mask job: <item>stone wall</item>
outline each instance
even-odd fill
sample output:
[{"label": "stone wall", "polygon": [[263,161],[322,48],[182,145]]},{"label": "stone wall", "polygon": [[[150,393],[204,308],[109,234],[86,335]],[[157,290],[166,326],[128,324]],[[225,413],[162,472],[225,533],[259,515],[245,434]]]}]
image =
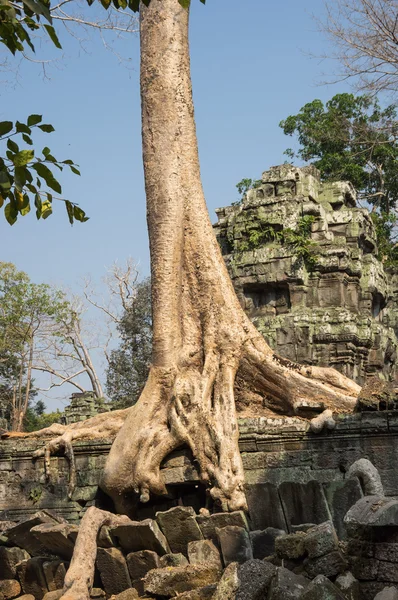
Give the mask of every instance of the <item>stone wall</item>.
[{"label": "stone wall", "polygon": [[[398,275],[396,271],[384,268],[379,260],[374,227],[368,211],[357,206],[355,191],[349,182],[321,183],[318,171],[313,167],[297,168],[290,165],[283,165],[264,172],[259,186],[247,192],[241,203],[216,210],[219,219],[214,228],[240,302],[256,326],[263,334],[273,349],[286,358],[300,363],[331,366],[362,384],[368,376],[377,375],[387,380],[396,381],[397,373],[396,363],[398,340]],[[295,249],[280,241],[280,232],[289,228],[296,231],[303,217],[311,217],[311,264],[299,257]]]},{"label": "stone wall", "polygon": [[[179,505],[155,513],[153,517],[136,522],[124,517],[122,522],[102,527],[98,534],[93,587],[90,591],[90,599],[134,600],[140,598],[163,600],[176,596],[182,600],[394,600],[398,594],[397,588],[384,590],[398,584],[398,499],[385,496],[377,471],[370,462],[362,459],[354,464],[349,478],[333,490],[340,517],[330,513],[330,498],[314,480],[303,487],[297,484],[278,488],[286,521],[277,521],[274,526],[264,526],[267,515],[273,512],[275,498],[268,496],[268,503],[262,504],[262,493],[256,494],[256,520],[248,520],[242,511],[227,513],[210,511],[203,508],[196,512],[192,507]],[[18,523],[0,520],[0,593],[3,600],[59,600],[79,529],[50,511],[41,510]],[[286,522],[293,508],[295,522]],[[86,597],[80,587],[80,597]],[[384,595],[375,597],[382,590]]]},{"label": "stone wall", "polygon": [[[398,495],[398,471],[395,466],[398,453],[398,411],[376,411],[338,416],[336,429],[319,434],[308,432],[308,423],[297,418],[268,419],[264,417],[240,420],[240,446],[246,477],[249,518],[256,528],[277,527],[290,530],[292,526],[301,522],[319,523],[327,517],[333,520],[338,531],[342,530],[342,514],[360,493],[360,489],[347,479],[346,475],[350,465],[360,458],[368,458],[380,472],[386,496]],[[68,461],[62,456],[51,458],[50,479],[46,481],[42,459],[32,460],[32,454],[42,442],[18,439],[0,442],[0,518],[14,521],[29,516],[38,510],[49,509],[73,523],[77,523],[88,507],[94,505],[111,509],[106,498],[98,488],[99,478],[110,448],[111,440],[74,443],[77,477],[77,485],[71,500],[67,499],[69,476]],[[198,513],[201,508],[207,507],[213,510],[199,481],[197,472],[189,454],[184,451],[176,451],[163,463],[162,468],[169,493],[168,498],[155,498],[138,511],[138,518],[152,517],[157,510],[164,510],[179,505],[192,506]]]}]

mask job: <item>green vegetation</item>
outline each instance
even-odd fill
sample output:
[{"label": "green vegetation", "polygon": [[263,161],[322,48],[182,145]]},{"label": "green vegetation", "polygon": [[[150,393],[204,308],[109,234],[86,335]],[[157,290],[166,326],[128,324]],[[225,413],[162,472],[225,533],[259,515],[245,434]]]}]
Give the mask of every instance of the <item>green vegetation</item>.
[{"label": "green vegetation", "polygon": [[[89,220],[83,210],[77,205],[59,196],[62,192],[62,188],[52,169],[55,167],[61,171],[67,166],[74,174],[81,175],[78,169],[71,159],[60,161],[55,158],[47,146],[41,150],[41,156],[36,156],[33,147],[32,133],[36,128],[46,133],[51,133],[55,130],[52,125],[42,123],[42,116],[33,114],[28,117],[26,123],[6,121],[0,122],[0,209],[4,204],[4,213],[6,219],[11,226],[16,222],[19,215],[26,216],[31,210],[31,206],[35,206],[37,219],[45,219],[52,214],[53,199],[64,201],[70,223],[73,224],[75,219],[81,222]],[[21,141],[26,148],[20,149]]]},{"label": "green vegetation", "polygon": [[123,408],[135,404],[147,380],[152,351],[152,331],[151,292],[150,279],[146,279],[137,285],[134,298],[129,307],[124,313],[118,325],[118,331],[121,339],[119,347],[111,352],[107,372],[107,380],[106,384],[107,392],[112,401],[113,408]]},{"label": "green vegetation", "polygon": [[246,229],[245,236],[240,242],[234,241],[234,250],[239,253],[247,251],[255,250],[267,244],[273,243],[281,245],[294,252],[298,260],[304,262],[308,270],[312,271],[316,263],[317,257],[317,244],[311,240],[311,227],[316,218],[310,215],[305,215],[298,220],[297,227],[297,231],[290,228],[282,228],[269,224],[265,224],[260,221],[252,222]]},{"label": "green vegetation", "polygon": [[249,190],[252,189],[258,188],[261,184],[261,180],[254,180],[250,178],[245,178],[240,181],[240,182],[236,184],[236,187],[240,196],[242,196],[240,198],[237,202],[233,202],[232,205],[237,205],[241,203],[243,201],[244,197]]},{"label": "green vegetation", "polygon": [[36,486],[30,490],[29,497],[28,495],[29,500],[31,500],[33,504],[35,504],[40,501],[41,497],[42,497],[43,491],[41,486]]},{"label": "green vegetation", "polygon": [[43,428],[48,427],[54,423],[61,423],[62,413],[57,409],[56,411],[48,413],[46,411],[46,406],[42,400],[38,400],[33,406],[28,406],[24,420],[24,431],[30,432],[39,430]]},{"label": "green vegetation", "polygon": [[320,170],[322,181],[350,180],[359,194],[359,200],[370,208],[377,232],[380,258],[391,263],[396,261],[395,239],[396,209],[398,198],[398,129],[397,110],[394,104],[382,109],[377,99],[366,95],[356,96],[346,93],[337,95],[324,104],[319,100],[315,100],[302,107],[298,114],[288,117],[279,124],[286,135],[297,136],[300,147],[296,152],[289,148],[285,153],[292,159],[297,158],[315,165]]}]

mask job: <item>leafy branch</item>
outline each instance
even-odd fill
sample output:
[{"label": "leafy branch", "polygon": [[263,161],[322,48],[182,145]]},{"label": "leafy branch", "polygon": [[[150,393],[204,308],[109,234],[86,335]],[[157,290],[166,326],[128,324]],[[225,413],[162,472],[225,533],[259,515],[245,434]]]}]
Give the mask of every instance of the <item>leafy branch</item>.
[{"label": "leafy branch", "polygon": [[41,115],[31,114],[25,123],[5,121],[0,122],[0,142],[6,146],[5,152],[0,152],[0,209],[4,204],[4,211],[6,219],[10,225],[14,224],[19,216],[25,216],[31,211],[31,207],[35,206],[37,219],[47,219],[52,213],[53,200],[64,201],[70,223],[73,224],[74,220],[85,222],[88,218],[83,210],[76,204],[59,196],[54,196],[54,193],[62,195],[62,188],[52,169],[55,167],[61,171],[67,166],[75,175],[80,175],[77,165],[70,159],[59,161],[53,155],[49,147],[44,147],[41,152],[41,156],[37,157],[33,148],[20,149],[21,140],[27,146],[33,146],[32,130],[37,129],[50,134],[55,130],[52,125],[43,123]]}]

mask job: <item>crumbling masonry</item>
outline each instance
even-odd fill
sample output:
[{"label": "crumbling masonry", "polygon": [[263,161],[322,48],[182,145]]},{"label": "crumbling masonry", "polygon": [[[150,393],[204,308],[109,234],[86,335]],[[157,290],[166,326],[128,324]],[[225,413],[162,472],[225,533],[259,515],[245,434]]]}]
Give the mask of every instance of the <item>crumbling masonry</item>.
[{"label": "crumbling masonry", "polygon": [[[286,163],[264,172],[259,186],[248,191],[240,203],[217,210],[218,220],[214,227],[236,291],[242,305],[272,348],[284,357],[300,363],[333,367],[362,385],[368,376],[376,375],[393,382],[397,374],[396,364],[398,313],[398,271],[384,266],[379,259],[374,227],[368,209],[357,207],[356,192],[349,182],[321,183],[318,170],[313,167],[297,168]],[[311,231],[305,246],[284,243],[282,232],[290,229],[297,232],[303,221],[310,225]]]}]

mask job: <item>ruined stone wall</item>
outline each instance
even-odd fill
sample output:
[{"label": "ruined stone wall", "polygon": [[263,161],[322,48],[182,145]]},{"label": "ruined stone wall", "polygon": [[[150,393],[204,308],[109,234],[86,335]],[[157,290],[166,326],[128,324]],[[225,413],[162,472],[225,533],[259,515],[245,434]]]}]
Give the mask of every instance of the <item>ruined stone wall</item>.
[{"label": "ruined stone wall", "polygon": [[[249,512],[222,513],[207,502],[191,457],[183,451],[173,453],[162,466],[169,496],[142,508],[136,515],[137,520],[122,526],[102,529],[99,537],[92,599],[134,600],[139,597],[159,599],[178,596],[185,600],[258,599],[278,600],[295,599],[374,600],[376,594],[386,587],[398,584],[398,499],[398,473],[395,465],[398,452],[398,411],[385,410],[338,417],[336,429],[319,435],[311,434],[306,423],[296,418],[275,419],[257,418],[240,420],[240,445],[246,476],[246,490]],[[75,444],[78,484],[71,500],[67,500],[68,466],[64,457],[51,457],[51,480],[45,481],[42,459],[32,460],[32,453],[39,443],[18,440],[1,442],[0,449],[0,592],[5,600],[58,600],[77,536],[79,519],[89,506],[109,507],[98,489],[100,473],[110,446],[110,440]],[[224,587],[234,566],[237,595],[229,595]]]},{"label": "ruined stone wall", "polygon": [[[375,411],[337,417],[336,430],[317,434],[309,433],[307,422],[294,418],[268,419],[264,417],[240,420],[240,446],[245,471],[250,518],[256,530],[274,527],[290,530],[292,525],[306,522],[319,523],[331,517],[336,527],[340,532],[344,514],[362,492],[359,487],[346,479],[350,464],[361,458],[368,458],[380,472],[386,496],[398,495],[398,471],[395,466],[398,453],[398,411]],[[112,441],[81,442],[74,444],[77,474],[77,486],[70,501],[67,497],[69,477],[68,461],[62,456],[51,458],[50,478],[46,481],[42,458],[33,461],[32,454],[42,442],[31,440],[9,440],[0,443],[0,518],[13,521],[23,519],[41,509],[48,509],[76,524],[90,505],[109,507],[107,500],[98,488],[99,479]],[[157,510],[164,510],[180,504],[191,506],[197,511],[209,504],[190,456],[186,451],[176,451],[163,463],[162,469],[169,493],[168,498],[155,499],[148,505],[143,505],[137,514],[139,518],[152,517]]]},{"label": "ruined stone wall", "polygon": [[[296,168],[291,165],[283,165],[264,172],[259,186],[247,192],[241,203],[216,210],[219,219],[214,227],[237,294],[243,307],[273,349],[286,358],[302,363],[334,367],[362,385],[367,377],[375,375],[394,382],[397,376],[396,362],[398,341],[398,272],[385,268],[378,259],[375,231],[368,210],[357,207],[355,191],[349,182],[320,183],[319,173],[314,167]],[[305,217],[311,217],[309,260],[296,248],[284,242],[281,233],[288,228],[296,232]]]}]

